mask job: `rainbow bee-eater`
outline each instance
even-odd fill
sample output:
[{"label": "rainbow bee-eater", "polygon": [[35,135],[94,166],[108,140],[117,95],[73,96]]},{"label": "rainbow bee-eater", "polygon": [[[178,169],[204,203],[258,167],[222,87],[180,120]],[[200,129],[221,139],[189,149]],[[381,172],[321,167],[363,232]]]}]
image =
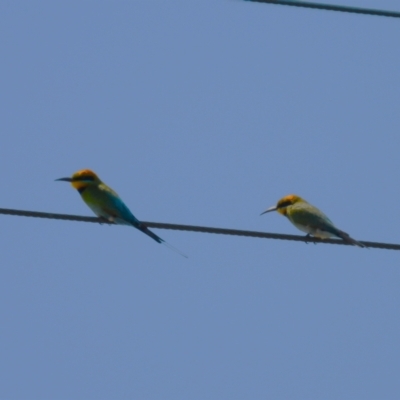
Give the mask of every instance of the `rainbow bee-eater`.
[{"label": "rainbow bee-eater", "polygon": [[150,237],[157,242],[165,245],[187,258],[187,256],[167,243],[161,238],[151,231],[141,222],[136,218],[118,195],[117,193],[100,180],[100,178],[92,171],[88,169],[84,169],[76,172],[70,177],[57,179],[57,181],[63,181],[70,182],[73,187],[78,191],[84,201],[95,214],[106,222],[110,222],[116,224],[133,226]]},{"label": "rainbow bee-eater", "polygon": [[312,236],[323,239],[335,237],[339,238],[350,244],[359,246],[360,247],[364,247],[366,246],[350,237],[347,233],[337,228],[327,216],[317,208],[310,204],[299,196],[293,194],[284,197],[278,201],[276,205],[265,210],[261,215],[262,215],[268,212],[275,211],[288,218],[290,222],[300,230],[307,233],[307,236],[313,235]]}]

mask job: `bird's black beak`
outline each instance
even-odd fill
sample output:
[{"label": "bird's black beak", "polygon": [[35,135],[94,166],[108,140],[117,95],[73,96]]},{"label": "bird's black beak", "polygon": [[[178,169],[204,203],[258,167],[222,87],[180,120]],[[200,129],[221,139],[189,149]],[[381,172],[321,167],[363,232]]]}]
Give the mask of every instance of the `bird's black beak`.
[{"label": "bird's black beak", "polygon": [[259,215],[262,215],[269,212],[274,211],[278,210],[277,209],[277,206],[272,206],[274,207],[271,207],[266,210]]},{"label": "bird's black beak", "polygon": [[59,181],[72,182],[72,178],[67,177],[65,178],[60,178],[55,180],[55,181]]}]

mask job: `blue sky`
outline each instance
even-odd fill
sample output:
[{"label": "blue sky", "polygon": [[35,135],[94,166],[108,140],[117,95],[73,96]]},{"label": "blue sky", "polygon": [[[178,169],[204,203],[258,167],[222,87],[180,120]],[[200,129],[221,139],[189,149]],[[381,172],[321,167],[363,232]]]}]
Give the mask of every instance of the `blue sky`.
[{"label": "blue sky", "polygon": [[[399,144],[400,58],[398,50],[400,20],[226,0],[0,2],[0,89],[2,194],[0,207],[84,215],[92,215],[72,187],[53,180],[89,167],[118,192],[137,217],[144,220],[296,234],[296,229],[278,214],[258,215],[285,194],[297,193],[324,211],[338,226],[359,240],[400,243],[399,210]],[[130,227],[110,227],[82,223],[0,216],[2,228],[0,283],[0,399],[398,399],[400,395],[399,252],[388,251],[156,230],[157,234],[190,256],[187,260]],[[342,4],[400,11],[398,0],[348,0]]]}]

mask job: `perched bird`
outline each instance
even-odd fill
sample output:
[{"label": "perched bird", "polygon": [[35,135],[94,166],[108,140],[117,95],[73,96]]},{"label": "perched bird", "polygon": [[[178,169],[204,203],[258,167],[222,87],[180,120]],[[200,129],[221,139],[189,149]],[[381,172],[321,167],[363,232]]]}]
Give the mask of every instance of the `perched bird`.
[{"label": "perched bird", "polygon": [[285,216],[300,230],[307,233],[307,236],[311,235],[318,238],[324,239],[332,237],[342,238],[345,242],[362,247],[366,246],[350,237],[348,234],[338,229],[326,215],[318,209],[300,197],[292,194],[284,197],[278,201],[277,205],[269,208],[260,215],[262,215],[268,212],[275,211]]},{"label": "perched bird", "polygon": [[73,187],[78,191],[84,201],[98,217],[107,222],[112,222],[116,224],[133,226],[147,235],[157,242],[163,244],[187,258],[187,256],[167,243],[161,238],[151,231],[135,217],[118,195],[118,194],[100,180],[98,176],[92,171],[88,169],[84,169],[75,173],[70,177],[57,179],[56,181],[63,181],[70,182]]}]

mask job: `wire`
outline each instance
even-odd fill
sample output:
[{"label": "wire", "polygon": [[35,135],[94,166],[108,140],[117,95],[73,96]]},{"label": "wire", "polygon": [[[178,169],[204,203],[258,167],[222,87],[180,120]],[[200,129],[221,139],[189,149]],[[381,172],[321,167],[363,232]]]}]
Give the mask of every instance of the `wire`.
[{"label": "wire", "polygon": [[387,17],[400,18],[400,12],[374,9],[369,9],[354,7],[335,5],[324,4],[318,3],[301,1],[293,0],[244,0],[247,1],[265,3],[271,4],[284,5],[298,7],[317,9],[332,11],[345,12],[350,13],[371,15]]},{"label": "wire", "polygon": [[[279,234],[263,232],[229,229],[187,225],[164,223],[142,221],[142,223],[148,227],[162,229],[188,231],[218,234],[250,237],[305,242],[344,245],[351,245],[341,240],[327,239],[322,240],[317,238],[294,235]],[[113,223],[105,221],[99,218],[54,213],[50,213],[30,211],[7,209],[0,208],[0,214],[9,215],[50,219],[63,220],[104,224],[105,223],[113,225]],[[374,248],[392,250],[400,250],[400,244],[393,244],[372,242],[362,241],[361,243],[370,248]]]}]

